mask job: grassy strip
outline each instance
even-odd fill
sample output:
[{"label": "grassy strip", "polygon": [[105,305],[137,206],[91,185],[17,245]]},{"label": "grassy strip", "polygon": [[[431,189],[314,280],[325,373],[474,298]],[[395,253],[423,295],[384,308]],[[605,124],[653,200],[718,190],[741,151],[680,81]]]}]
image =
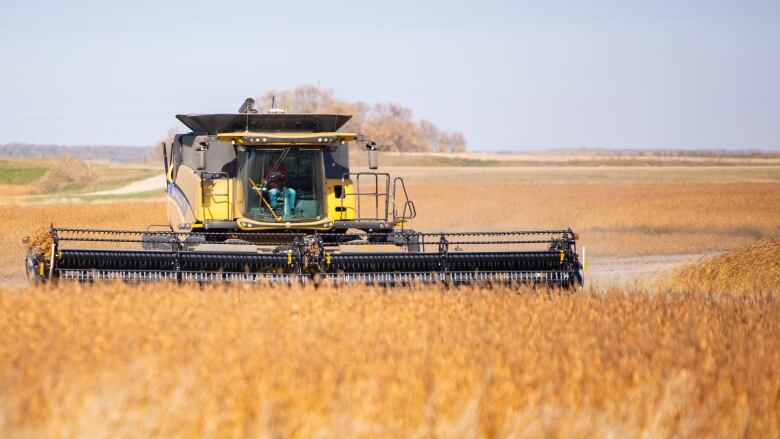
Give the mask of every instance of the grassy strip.
[{"label": "grassy strip", "polygon": [[30,183],[42,177],[47,172],[47,168],[41,167],[28,167],[6,166],[6,163],[0,161],[0,184],[5,184],[22,185]]},{"label": "grassy strip", "polygon": [[[74,184],[66,185],[59,189],[50,193],[38,194],[26,197],[20,201],[26,203],[33,203],[44,202],[57,198],[96,199],[103,196],[92,196],[86,195],[83,193],[95,192],[116,189],[153,176],[158,174],[152,170],[147,172],[140,172],[131,176],[126,177],[113,180],[104,180],[92,183],[84,184]],[[126,194],[115,196],[121,198],[134,198],[138,194]],[[158,191],[164,191],[163,187]]]}]

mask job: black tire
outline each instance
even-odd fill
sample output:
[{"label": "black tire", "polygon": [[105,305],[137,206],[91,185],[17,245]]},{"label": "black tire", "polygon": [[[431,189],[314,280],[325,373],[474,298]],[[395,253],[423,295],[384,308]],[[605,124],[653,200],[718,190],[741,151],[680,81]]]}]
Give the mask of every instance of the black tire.
[{"label": "black tire", "polygon": [[420,252],[421,244],[421,237],[419,233],[410,229],[404,229],[395,231],[387,235],[387,239],[386,242],[398,245],[406,248],[407,252],[412,253],[416,253]]},{"label": "black tire", "polygon": [[39,271],[39,263],[44,261],[32,254],[28,253],[25,263],[26,268],[26,272],[28,280],[32,285],[38,285],[42,284],[45,280],[45,273],[42,277]]},{"label": "black tire", "polygon": [[152,233],[146,233],[141,237],[142,245],[142,249],[148,250],[175,251],[177,241],[175,237],[168,235],[163,235]]},{"label": "black tire", "polygon": [[249,245],[250,243],[249,241],[241,239],[235,238],[231,238],[223,241],[224,244],[241,245]]},{"label": "black tire", "polygon": [[574,277],[574,281],[572,284],[572,288],[579,289],[584,289],[584,274],[582,271],[578,270],[577,272],[576,270]]},{"label": "black tire", "polygon": [[385,230],[375,230],[377,231],[368,232],[367,241],[373,243],[393,243],[391,231]]},{"label": "black tire", "polygon": [[421,244],[421,237],[419,233],[412,230],[402,230],[401,233],[406,239],[406,248],[409,253],[416,253],[420,252]]},{"label": "black tire", "polygon": [[196,247],[202,244],[209,242],[220,242],[218,241],[212,241],[207,239],[205,235],[199,234],[191,234],[187,236],[182,244],[182,250],[189,251],[193,250]]}]

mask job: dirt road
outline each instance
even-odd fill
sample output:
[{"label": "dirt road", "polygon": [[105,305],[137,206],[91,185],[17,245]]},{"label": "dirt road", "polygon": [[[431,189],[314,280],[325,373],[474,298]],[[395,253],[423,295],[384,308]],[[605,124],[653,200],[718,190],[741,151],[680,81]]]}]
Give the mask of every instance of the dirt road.
[{"label": "dirt road", "polygon": [[140,180],[118,188],[110,190],[100,191],[84,194],[83,195],[95,196],[112,195],[125,195],[137,193],[148,192],[154,190],[164,190],[166,183],[165,176],[161,174],[141,180]]},{"label": "dirt road", "polygon": [[717,253],[696,253],[692,254],[660,255],[617,257],[588,257],[588,269],[586,273],[586,286],[598,288],[627,287],[653,288],[668,274],[680,266]]}]

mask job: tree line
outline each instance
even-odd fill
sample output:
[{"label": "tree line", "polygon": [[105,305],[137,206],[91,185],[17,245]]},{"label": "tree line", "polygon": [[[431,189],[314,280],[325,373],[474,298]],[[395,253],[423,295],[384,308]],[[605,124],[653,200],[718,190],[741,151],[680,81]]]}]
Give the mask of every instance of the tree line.
[{"label": "tree line", "polygon": [[[149,155],[149,151],[146,147],[97,145],[85,146],[47,145],[19,143],[0,144],[0,157],[28,158],[47,157],[58,157],[69,156],[78,158],[80,160],[104,160],[127,163],[139,162],[145,160]],[[154,149],[159,150],[159,146]]]},{"label": "tree line", "polygon": [[302,85],[291,90],[271,90],[256,99],[258,111],[262,112],[270,108],[274,95],[278,105],[291,113],[335,113],[353,115],[352,119],[344,126],[343,130],[367,135],[371,140],[375,141],[381,150],[392,152],[462,152],[466,150],[467,140],[461,132],[446,132],[427,120],[414,118],[412,110],[395,103],[380,103],[368,104],[360,101],[352,102],[336,98],[333,90],[311,85]]},{"label": "tree line", "polygon": [[[412,110],[394,103],[382,103],[368,104],[360,101],[352,102],[336,98],[333,90],[311,85],[302,85],[290,90],[271,90],[256,98],[256,108],[258,112],[264,112],[271,108],[274,96],[278,107],[284,108],[290,113],[324,113],[353,115],[351,120],[342,128],[343,131],[364,134],[377,144],[379,150],[391,152],[462,152],[466,150],[467,140],[463,134],[455,131],[451,132],[444,131],[431,122],[424,119],[415,119]],[[170,148],[177,130],[172,127],[152,148],[150,155],[152,161],[162,160],[162,153],[160,145],[163,141]]]}]

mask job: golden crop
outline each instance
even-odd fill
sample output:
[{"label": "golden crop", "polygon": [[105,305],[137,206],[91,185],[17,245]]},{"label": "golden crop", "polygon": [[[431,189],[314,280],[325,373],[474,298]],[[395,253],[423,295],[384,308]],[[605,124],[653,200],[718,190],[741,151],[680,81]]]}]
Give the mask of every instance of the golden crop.
[{"label": "golden crop", "polygon": [[776,296],[629,292],[575,293],[476,288],[448,290],[426,288],[387,291],[373,288],[334,289],[249,287],[235,286],[200,288],[194,286],[104,284],[93,287],[73,286],[0,292],[0,430],[13,437],[440,437],[607,436],[620,437],[709,436],[732,437],[776,437],[780,430],[780,302]]},{"label": "golden crop", "polygon": [[[780,437],[780,296],[777,239],[710,259],[682,270],[659,292],[607,290],[567,292],[478,287],[446,290],[439,287],[393,290],[364,287],[344,288],[100,284],[23,288],[23,237],[49,225],[137,229],[165,222],[164,206],[158,201],[85,204],[10,205],[1,220],[0,274],[17,289],[0,289],[0,432],[17,437],[498,437],[669,436]],[[666,170],[650,179],[614,178],[611,168],[581,180],[546,176],[544,168],[524,171],[471,170],[433,177],[421,169],[408,187],[420,214],[413,226],[419,230],[488,230],[573,227],[592,255],[695,253],[737,248],[780,233],[780,184],[772,172],[758,169],[753,180],[726,181],[712,178],[709,173],[745,172],[728,168],[696,171],[698,181],[687,180],[688,169]]]},{"label": "golden crop", "polygon": [[701,291],[726,292],[780,292],[780,238],[775,238],[758,242],[749,246],[737,249],[686,265],[671,276],[669,283],[673,288]]},{"label": "golden crop", "polygon": [[52,223],[61,227],[73,227],[144,230],[149,224],[165,224],[165,206],[160,202],[118,202],[93,204],[81,203],[60,203],[29,205],[14,205],[6,207],[8,214],[0,216],[0,227],[4,231],[0,236],[0,246],[3,250],[0,254],[0,284],[6,282],[21,284],[26,282],[24,271],[24,260],[27,249],[23,241],[25,237],[31,236],[43,228],[48,229]]},{"label": "golden crop", "polygon": [[413,194],[419,218],[413,225],[421,230],[494,230],[571,228],[582,236],[579,245],[587,245],[590,254],[615,256],[661,254],[684,254],[717,251],[747,245],[758,239],[780,235],[780,182],[657,182],[653,181],[519,182],[483,181],[478,177],[461,183],[434,183],[415,186]]},{"label": "golden crop", "polygon": [[[612,182],[519,182],[507,177],[497,180],[493,172],[477,169],[477,173],[456,184],[440,177],[433,181],[413,176],[418,182],[408,188],[417,206],[418,218],[411,223],[413,228],[424,231],[545,229],[570,227],[580,234],[579,246],[587,246],[589,255],[613,255],[684,254],[717,251],[747,245],[758,239],[780,235],[780,183],[760,181],[730,183],[705,181],[697,182],[616,181]],[[40,227],[48,227],[52,222],[59,226],[125,229],[144,229],[150,224],[164,224],[166,220],[163,202],[156,200],[152,202],[118,202],[97,204],[71,203],[7,206],[10,215],[0,216],[0,245],[7,251],[0,254],[0,270],[6,280],[20,282],[24,277],[22,262],[26,251],[20,241]]]}]

